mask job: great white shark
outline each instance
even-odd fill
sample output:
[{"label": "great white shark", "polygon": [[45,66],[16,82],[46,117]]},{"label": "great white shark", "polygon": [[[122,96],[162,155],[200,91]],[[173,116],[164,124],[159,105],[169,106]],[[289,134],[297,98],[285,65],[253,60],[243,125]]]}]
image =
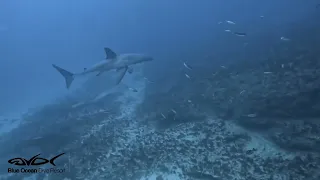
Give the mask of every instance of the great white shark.
[{"label": "great white shark", "polygon": [[51,65],[65,78],[66,86],[66,88],[69,89],[75,77],[89,74],[90,73],[97,73],[96,75],[98,76],[107,71],[113,70],[114,69],[118,72],[120,72],[120,76],[117,80],[116,84],[119,84],[128,70],[129,73],[132,73],[131,65],[132,65],[149,61],[152,61],[153,59],[152,57],[144,54],[117,54],[112,50],[109,48],[104,48],[105,54],[106,54],[106,58],[98,63],[89,68],[85,68],[83,72],[77,73],[72,73],[54,64]]}]

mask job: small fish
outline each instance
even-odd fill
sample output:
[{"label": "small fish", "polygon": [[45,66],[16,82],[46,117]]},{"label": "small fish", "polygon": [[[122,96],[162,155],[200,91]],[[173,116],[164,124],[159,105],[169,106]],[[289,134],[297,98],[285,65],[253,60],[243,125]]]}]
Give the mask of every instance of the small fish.
[{"label": "small fish", "polygon": [[290,41],[290,39],[289,38],[281,37],[280,39],[283,41]]},{"label": "small fish", "polygon": [[184,75],[189,79],[192,78],[187,74]]},{"label": "small fish", "polygon": [[257,114],[249,114],[246,116],[252,118],[257,116]]},{"label": "small fish", "polygon": [[35,137],[30,140],[38,140],[44,138],[40,136],[39,137]]},{"label": "small fish", "polygon": [[286,66],[283,64],[282,63],[281,68],[284,68]]},{"label": "small fish", "polygon": [[177,112],[173,109],[170,110],[175,114],[177,114]]},{"label": "small fish", "polygon": [[230,24],[235,25],[236,23],[232,21],[228,21],[227,19],[226,23]]},{"label": "small fish", "polygon": [[260,18],[263,19],[264,17],[265,16],[261,15]]},{"label": "small fish", "polygon": [[188,103],[192,103],[192,101],[191,100],[187,100]]},{"label": "small fish", "polygon": [[134,88],[129,87],[129,90],[133,92],[138,92],[138,90]]},{"label": "small fish", "polygon": [[161,115],[165,120],[166,118],[166,117],[162,112]]},{"label": "small fish", "polygon": [[242,94],[247,90],[242,90],[239,94],[241,95]]},{"label": "small fish", "polygon": [[225,69],[227,68],[225,66],[220,66]]},{"label": "small fish", "polygon": [[225,32],[231,32],[231,30],[227,30],[229,29],[225,30]]},{"label": "small fish", "polygon": [[192,70],[192,67],[187,64],[184,62],[183,64],[187,69]]},{"label": "small fish", "polygon": [[233,34],[234,34],[241,37],[247,36],[247,34],[246,33],[238,32],[233,32]]},{"label": "small fish", "polygon": [[154,83],[154,82],[149,80],[148,78],[144,77],[145,80],[150,83]]},{"label": "small fish", "polygon": [[264,74],[272,74],[274,72],[264,72]]},{"label": "small fish", "polygon": [[218,24],[222,24],[222,22],[218,22]]}]

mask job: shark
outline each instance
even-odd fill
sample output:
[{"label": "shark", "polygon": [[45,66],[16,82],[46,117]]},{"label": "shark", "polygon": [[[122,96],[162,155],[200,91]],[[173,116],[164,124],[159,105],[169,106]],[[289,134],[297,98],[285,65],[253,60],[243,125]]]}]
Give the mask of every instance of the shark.
[{"label": "shark", "polygon": [[84,68],[83,72],[76,73],[72,73],[54,64],[52,64],[53,68],[54,68],[64,77],[66,85],[66,88],[69,89],[73,81],[76,77],[85,75],[93,73],[97,73],[96,76],[100,76],[103,73],[112,70],[116,70],[116,72],[120,72],[120,76],[118,78],[116,82],[117,85],[121,82],[127,72],[131,74],[133,70],[131,66],[137,64],[146,62],[154,60],[153,59],[153,57],[149,56],[150,55],[131,53],[125,54],[118,54],[116,53],[111,49],[105,46],[104,50],[106,55],[105,59],[93,65],[92,67],[88,68]]}]

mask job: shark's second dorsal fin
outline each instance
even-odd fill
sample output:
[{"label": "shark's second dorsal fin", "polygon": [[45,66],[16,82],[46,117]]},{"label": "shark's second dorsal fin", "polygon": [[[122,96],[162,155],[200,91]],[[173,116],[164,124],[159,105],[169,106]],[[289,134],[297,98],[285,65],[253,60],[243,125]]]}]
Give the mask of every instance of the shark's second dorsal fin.
[{"label": "shark's second dorsal fin", "polygon": [[116,53],[109,48],[105,47],[104,50],[106,55],[106,59],[115,59],[117,55]]}]

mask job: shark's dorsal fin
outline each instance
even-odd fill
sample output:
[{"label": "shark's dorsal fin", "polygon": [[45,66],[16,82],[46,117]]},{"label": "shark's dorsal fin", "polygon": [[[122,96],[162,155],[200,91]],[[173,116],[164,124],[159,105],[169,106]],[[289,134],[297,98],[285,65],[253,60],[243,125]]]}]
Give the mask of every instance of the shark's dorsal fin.
[{"label": "shark's dorsal fin", "polygon": [[106,59],[115,59],[117,56],[117,54],[109,48],[105,47],[104,50],[106,55]]}]

